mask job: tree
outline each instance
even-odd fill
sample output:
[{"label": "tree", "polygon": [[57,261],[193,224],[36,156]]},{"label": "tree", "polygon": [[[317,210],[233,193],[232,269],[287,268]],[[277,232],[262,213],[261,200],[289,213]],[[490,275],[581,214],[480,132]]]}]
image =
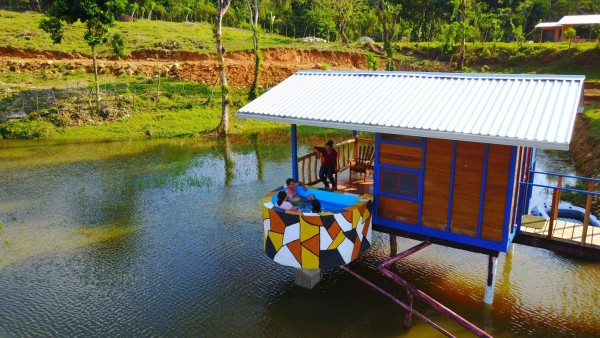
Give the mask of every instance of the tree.
[{"label": "tree", "polygon": [[576,35],[576,31],[572,26],[564,31],[564,34],[567,39],[569,39],[569,50],[571,47],[572,40]]},{"label": "tree", "polygon": [[353,16],[355,7],[360,0],[315,0],[314,2],[316,9],[321,9],[326,15],[330,16],[335,24],[338,33],[342,39],[343,43],[348,44],[349,40],[346,33],[346,27]]},{"label": "tree", "polygon": [[402,6],[399,4],[394,4],[388,3],[384,0],[379,0],[376,4],[375,11],[382,27],[382,34],[384,45],[384,49],[386,56],[386,71],[394,70],[393,61],[393,51],[391,45],[391,41],[394,35],[395,35],[396,25],[399,18]]},{"label": "tree", "polygon": [[223,18],[232,1],[230,0],[217,0],[217,10],[214,31],[216,42],[216,46],[218,57],[218,66],[221,86],[222,98],[222,112],[221,121],[214,131],[219,135],[226,135],[228,131],[229,123],[228,109],[229,103],[228,93],[229,89],[227,82],[224,57],[225,51],[223,44],[222,25]]},{"label": "tree", "polygon": [[91,49],[93,62],[95,86],[96,86],[96,110],[100,113],[100,94],[98,78],[96,47],[101,44],[107,42],[109,37],[108,32],[109,28],[114,24],[115,17],[119,16],[124,12],[127,2],[126,0],[56,0],[52,4],[46,14],[46,17],[41,20],[40,24],[40,28],[49,33],[53,42],[57,44],[61,43],[64,31],[63,23],[72,24],[80,20],[85,26],[84,39]]},{"label": "tree", "polygon": [[249,17],[249,22],[252,28],[253,50],[255,55],[254,74],[254,79],[250,87],[248,99],[253,100],[258,97],[259,78],[260,72],[260,68],[262,61],[262,53],[259,47],[259,36],[260,28],[258,25],[258,17],[259,11],[258,0],[254,0],[254,5],[251,4],[250,0],[245,0],[248,7]]},{"label": "tree", "polygon": [[150,20],[151,20],[151,17],[152,13],[156,6],[156,2],[152,1],[150,1],[147,3],[148,15],[147,19]]}]

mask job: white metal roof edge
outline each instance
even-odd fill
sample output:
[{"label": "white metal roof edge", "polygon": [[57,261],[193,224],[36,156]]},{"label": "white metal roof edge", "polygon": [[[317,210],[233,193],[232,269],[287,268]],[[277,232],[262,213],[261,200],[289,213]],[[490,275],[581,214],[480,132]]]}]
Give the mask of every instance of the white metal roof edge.
[{"label": "white metal roof edge", "polygon": [[415,129],[358,124],[336,122],[307,119],[301,119],[285,117],[278,117],[270,115],[262,115],[249,113],[237,112],[237,117],[243,119],[247,118],[261,120],[290,124],[297,124],[339,129],[363,131],[421,137],[445,139],[461,141],[496,144],[514,146],[525,146],[544,149],[561,150],[565,151],[569,150],[569,143],[563,143],[539,141],[494,136],[478,135],[450,132]]},{"label": "white metal roof edge", "polygon": [[586,15],[567,15],[562,18],[557,22],[563,25],[593,25],[600,24],[600,14],[588,14]]},{"label": "white metal roof edge", "polygon": [[541,22],[536,25],[535,28],[549,28],[562,27],[563,25],[557,22]]},{"label": "white metal roof edge", "polygon": [[530,79],[553,80],[585,80],[585,75],[568,75],[546,74],[494,74],[472,73],[454,73],[432,72],[416,72],[394,71],[365,71],[343,70],[300,70],[291,76],[302,75],[350,75],[354,76],[358,75],[397,76],[411,76],[429,78],[459,78],[463,79],[468,78],[505,79]]}]

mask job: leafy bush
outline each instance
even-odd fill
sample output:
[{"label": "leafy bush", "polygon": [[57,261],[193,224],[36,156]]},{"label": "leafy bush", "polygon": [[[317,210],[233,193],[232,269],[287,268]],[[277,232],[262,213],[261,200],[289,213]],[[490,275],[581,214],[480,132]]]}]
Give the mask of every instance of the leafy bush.
[{"label": "leafy bush", "polygon": [[368,53],[364,56],[366,57],[367,67],[370,70],[377,70],[378,58],[372,53]]},{"label": "leafy bush", "polygon": [[455,22],[451,24],[446,24],[442,29],[441,37],[442,45],[442,56],[449,57],[457,51],[459,46],[458,42],[458,27],[460,26]]},{"label": "leafy bush", "polygon": [[54,132],[55,128],[53,124],[49,122],[36,120],[37,121],[26,121],[10,122],[6,124],[0,126],[0,134],[3,138],[10,139],[33,139],[47,137],[51,136]]},{"label": "leafy bush", "polygon": [[111,44],[113,51],[115,55],[118,60],[122,60],[125,56],[124,40],[121,34],[117,33],[116,33],[112,36],[111,43]]}]

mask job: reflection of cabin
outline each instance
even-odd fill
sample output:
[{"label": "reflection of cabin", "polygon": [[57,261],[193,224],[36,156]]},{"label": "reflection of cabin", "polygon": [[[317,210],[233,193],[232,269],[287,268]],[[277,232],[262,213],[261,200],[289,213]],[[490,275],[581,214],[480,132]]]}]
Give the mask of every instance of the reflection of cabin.
[{"label": "reflection of cabin", "polygon": [[[541,32],[540,39],[541,42],[559,42],[569,40],[565,37],[564,33],[568,28],[589,25],[596,25],[600,24],[600,15],[575,15],[573,16],[566,16],[557,22],[542,22],[535,26],[536,28],[540,28]],[[573,39],[574,43],[583,39]]]},{"label": "reflection of cabin", "polygon": [[373,229],[379,231],[489,254],[491,260],[500,252],[506,252],[521,221],[527,189],[518,182],[526,181],[534,148],[568,150],[576,114],[581,108],[584,76],[459,74],[431,73],[344,71],[299,71],[238,111],[238,117],[267,120],[292,124],[293,172],[297,178],[296,124],[374,132],[376,137],[374,162],[374,204]]},{"label": "reflection of cabin", "polygon": [[375,203],[374,228],[384,231],[396,230],[404,234],[415,234],[437,238],[474,248],[505,252],[512,239],[518,222],[518,199],[521,192],[517,184],[526,170],[532,147],[567,150],[583,88],[584,76],[497,75],[386,72],[300,71],[238,111],[239,117],[344,129],[376,132],[374,193]]}]

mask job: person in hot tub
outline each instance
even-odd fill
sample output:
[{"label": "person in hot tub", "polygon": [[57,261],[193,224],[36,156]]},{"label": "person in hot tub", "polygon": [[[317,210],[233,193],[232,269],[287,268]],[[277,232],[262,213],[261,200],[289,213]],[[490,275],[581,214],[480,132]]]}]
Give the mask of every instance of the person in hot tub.
[{"label": "person in hot tub", "polygon": [[[302,200],[302,198],[297,194],[296,189],[298,186],[302,187],[306,192],[307,188],[303,183],[299,181],[295,181],[294,179],[290,178],[289,177],[286,181],[286,188],[285,192],[287,195],[287,200],[291,202],[298,202]],[[306,200],[310,201],[314,199],[314,194],[309,194],[311,195],[307,196]]]},{"label": "person in hot tub", "polygon": [[286,210],[297,211],[298,209],[291,204],[291,203],[286,200],[287,196],[286,192],[281,190],[278,194],[278,199],[276,203],[276,206],[284,210]]}]

